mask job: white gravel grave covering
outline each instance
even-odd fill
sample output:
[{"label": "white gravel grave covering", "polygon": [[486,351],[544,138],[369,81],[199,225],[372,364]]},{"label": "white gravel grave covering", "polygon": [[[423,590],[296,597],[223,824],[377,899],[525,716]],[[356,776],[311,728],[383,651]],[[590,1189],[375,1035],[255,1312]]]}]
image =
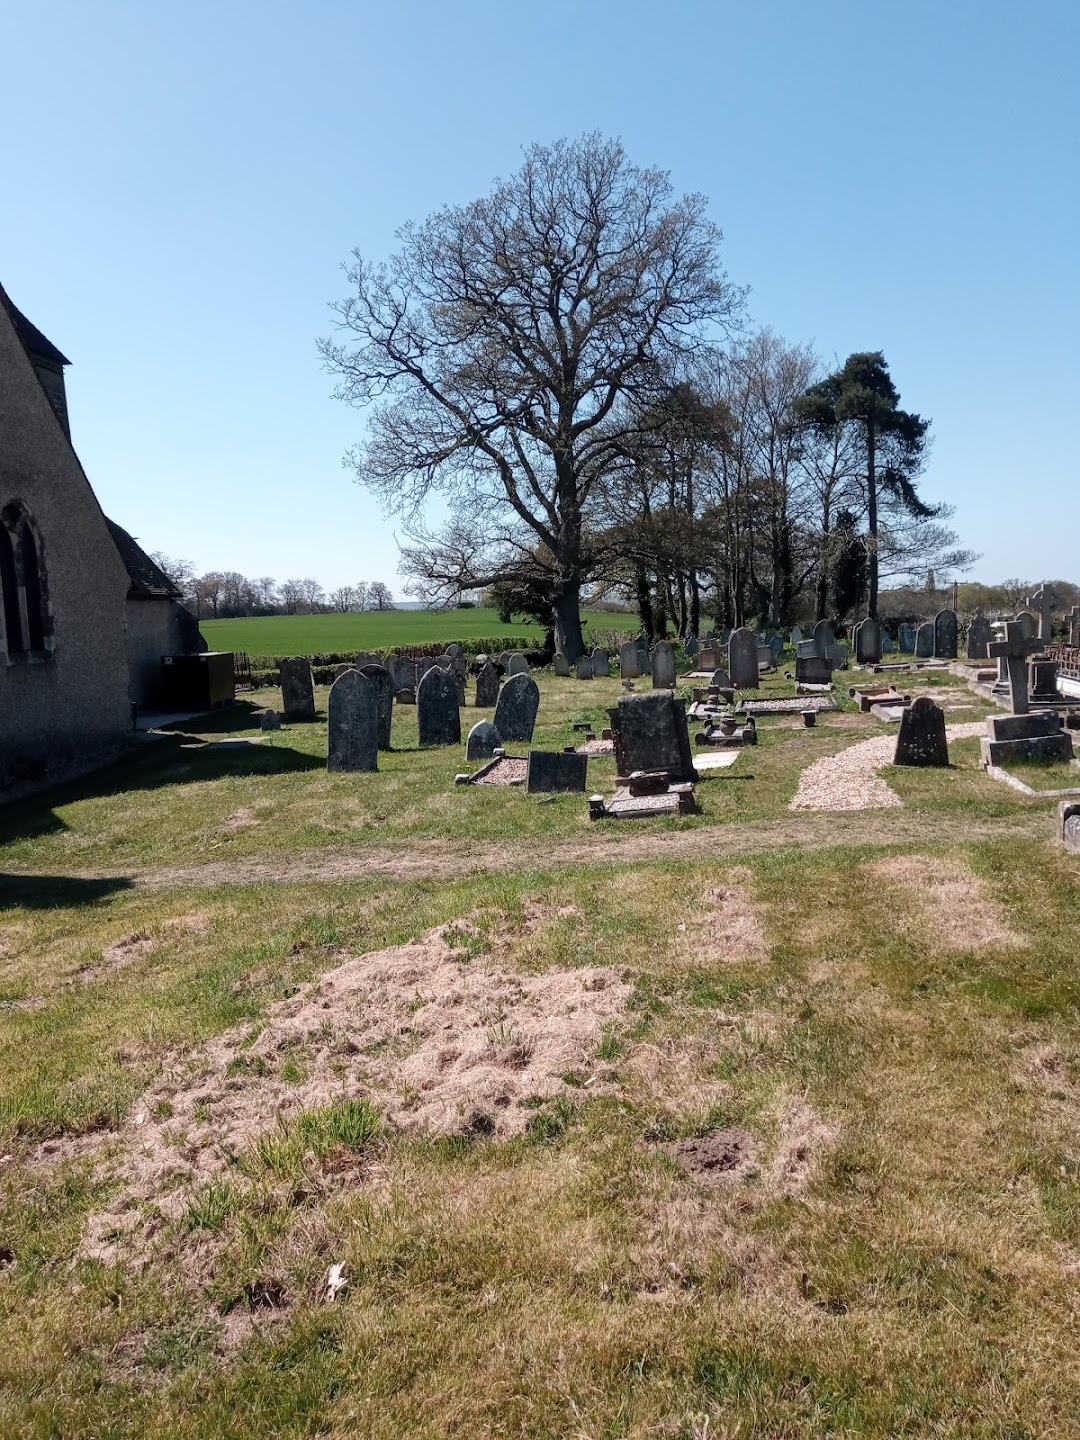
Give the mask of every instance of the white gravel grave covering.
[{"label": "white gravel grave covering", "polygon": [[[824,757],[814,762],[803,771],[796,794],[789,806],[790,810],[851,811],[873,808],[897,808],[903,803],[878,772],[883,767],[892,763],[897,744],[895,735],[888,734],[854,744],[836,755]],[[949,741],[985,734],[985,720],[948,726],[946,732]]]}]

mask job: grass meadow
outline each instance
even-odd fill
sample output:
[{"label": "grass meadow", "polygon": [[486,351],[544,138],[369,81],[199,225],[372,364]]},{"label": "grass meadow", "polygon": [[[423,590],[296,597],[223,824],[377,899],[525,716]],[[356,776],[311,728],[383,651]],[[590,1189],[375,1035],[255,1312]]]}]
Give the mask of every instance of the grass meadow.
[{"label": "grass meadow", "polygon": [[[377,774],[326,774],[325,689],[316,722],[261,736],[255,723],[270,690],[141,745],[122,763],[0,815],[0,1435],[108,1440],[298,1437],[718,1437],[923,1436],[1032,1440],[1080,1434],[1076,1280],[1080,1262],[1080,861],[1055,843],[1054,802],[1025,796],[979,770],[977,739],[953,745],[949,771],[884,771],[903,805],[884,811],[797,814],[787,808],[806,765],[884,731],[848,701],[805,731],[795,715],[761,719],[759,745],[698,785],[699,815],[642,822],[589,823],[585,797],[453,785],[464,749],[418,750],[414,710],[400,706]],[[626,994],[545,1094],[520,1093],[546,989],[583,973]],[[504,1074],[512,1104],[423,1129],[387,1117],[427,1112],[468,1037],[488,1049],[477,1085]],[[622,694],[618,680],[579,682],[543,674],[536,745],[557,750]],[[378,956],[397,965],[405,1001],[376,1038],[343,1040],[343,1024],[378,1020],[388,992],[377,966],[354,993],[341,977]],[[613,761],[590,760],[588,789],[611,790]],[[442,984],[496,999],[437,1006]],[[947,713],[951,722],[989,713],[975,696]],[[686,1160],[712,1142],[728,1157],[712,1168]],[[348,1283],[328,1304],[325,1277],[340,1263]],[[257,1116],[238,1140],[237,1114]]]},{"label": "grass meadow", "polygon": [[[223,620],[202,620],[199,624],[211,649],[238,651],[260,656],[338,653],[363,649],[385,651],[397,646],[440,645],[476,638],[499,637],[529,645],[542,643],[545,630],[535,622],[516,618],[508,625],[500,623],[497,611],[482,608],[441,611],[401,610],[340,614],[253,617]],[[584,612],[586,628],[637,632],[637,615],[600,611]]]}]

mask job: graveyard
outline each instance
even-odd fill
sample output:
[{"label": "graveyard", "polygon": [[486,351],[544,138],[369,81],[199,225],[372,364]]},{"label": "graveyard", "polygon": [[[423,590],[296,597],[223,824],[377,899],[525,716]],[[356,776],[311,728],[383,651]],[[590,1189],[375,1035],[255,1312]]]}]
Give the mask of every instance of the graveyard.
[{"label": "graveyard", "polygon": [[531,670],[522,657],[361,657],[329,686],[313,686],[306,659],[224,708],[164,725],[118,764],[3,810],[0,1325],[5,1353],[0,1428],[8,1434],[714,1435],[717,1410],[732,1415],[732,1434],[1046,1436],[1075,1434],[1080,1377],[1075,1353],[1080,897],[1080,788],[1067,699],[1041,706],[1043,638],[1029,619],[975,629],[971,658],[947,615],[890,654],[869,620],[842,646],[827,629],[771,647],[747,630],[691,647],[636,648]]}]

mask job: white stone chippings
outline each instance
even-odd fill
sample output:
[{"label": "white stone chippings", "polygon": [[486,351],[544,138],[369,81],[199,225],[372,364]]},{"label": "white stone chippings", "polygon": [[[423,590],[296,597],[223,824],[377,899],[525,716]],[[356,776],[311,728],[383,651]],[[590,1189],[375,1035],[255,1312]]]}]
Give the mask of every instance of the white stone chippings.
[{"label": "white stone chippings", "polygon": [[[878,772],[883,767],[891,764],[896,748],[896,736],[891,734],[856,743],[836,755],[824,757],[812,763],[801,775],[797,791],[789,806],[790,810],[851,811],[875,808],[898,808],[903,803]],[[985,720],[948,726],[946,733],[949,741],[985,734]]]}]

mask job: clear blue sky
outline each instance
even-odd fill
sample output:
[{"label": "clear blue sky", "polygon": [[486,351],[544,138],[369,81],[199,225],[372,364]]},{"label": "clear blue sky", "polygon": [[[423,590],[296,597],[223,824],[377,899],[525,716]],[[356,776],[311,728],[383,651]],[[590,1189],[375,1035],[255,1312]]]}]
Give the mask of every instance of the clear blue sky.
[{"label": "clear blue sky", "polygon": [[923,493],[955,504],[962,541],[984,554],[972,577],[1080,578],[1080,479],[1075,438],[1080,308],[1080,0],[1045,0],[1037,5],[966,0],[792,0],[647,4],[618,0],[461,0],[457,3],[207,0],[0,0],[4,58],[5,144],[0,279],[18,305],[73,359],[68,381],[74,441],[105,509],[144,543],[210,568],[321,579],[329,586],[364,577],[398,585],[393,527],[341,467],[341,454],[361,433],[362,417],[332,399],[314,344],[331,326],[326,303],[345,289],[339,266],[355,245],[374,259],[390,252],[399,223],[482,193],[517,166],[523,145],[594,129],[620,136],[634,162],[667,166],[677,187],[707,194],[732,280],[751,286],[751,319],[832,355],[883,348],[906,406],[932,417],[936,442]]}]

